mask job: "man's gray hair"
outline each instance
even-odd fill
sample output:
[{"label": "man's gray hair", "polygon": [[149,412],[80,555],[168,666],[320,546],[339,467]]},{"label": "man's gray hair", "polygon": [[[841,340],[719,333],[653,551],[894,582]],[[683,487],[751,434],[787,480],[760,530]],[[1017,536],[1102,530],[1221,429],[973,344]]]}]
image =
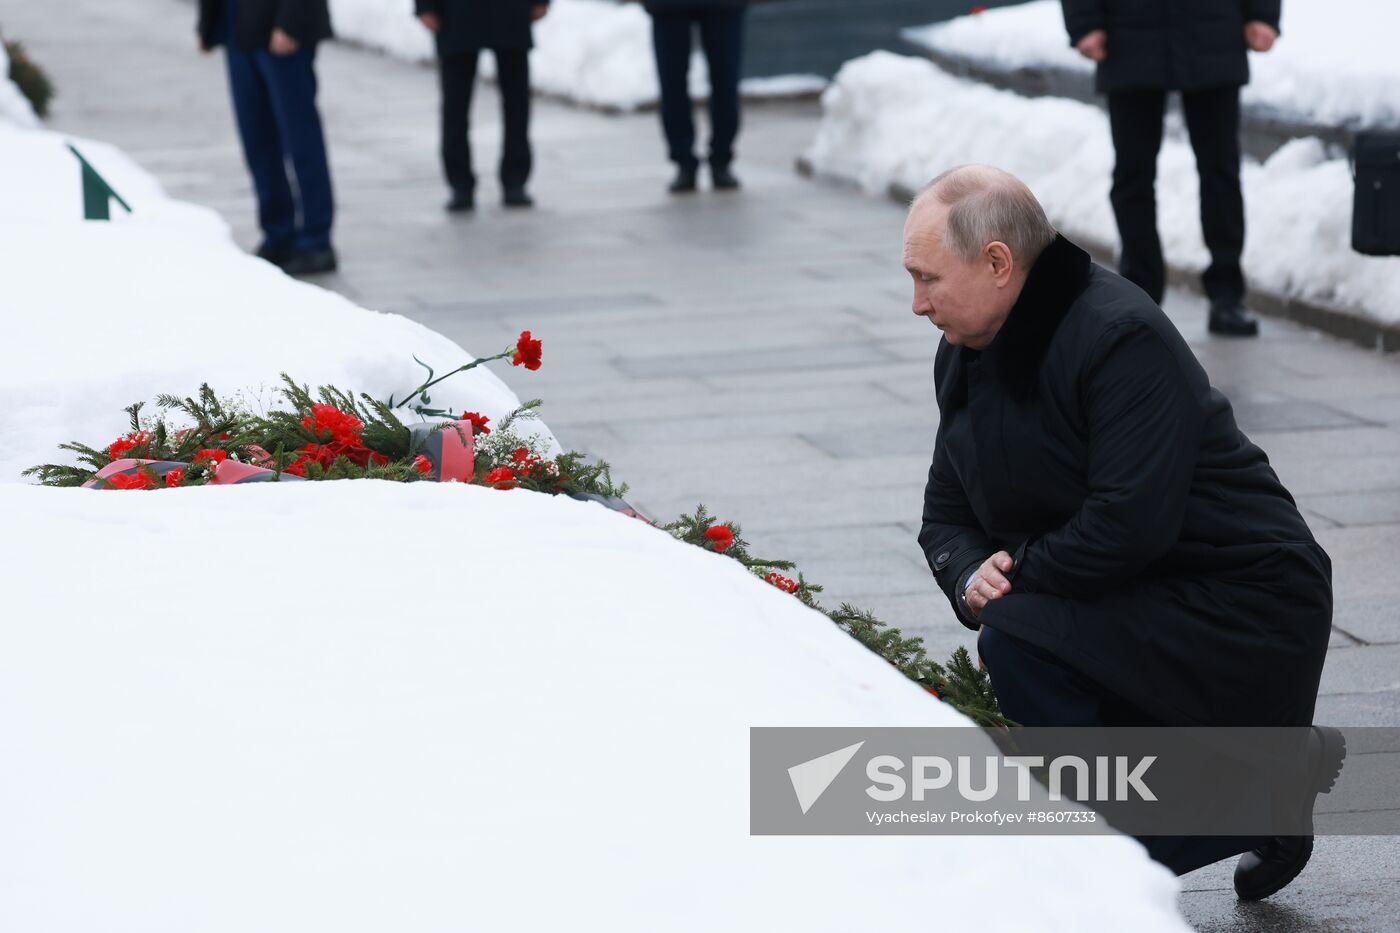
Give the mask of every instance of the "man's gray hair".
[{"label": "man's gray hair", "polygon": [[944,238],[947,248],[965,262],[973,262],[987,244],[996,241],[1005,243],[1018,263],[1028,269],[1057,235],[1036,198],[1025,184],[1007,172],[986,165],[963,165],[943,172],[921,190],[914,205],[932,197],[948,208]]}]

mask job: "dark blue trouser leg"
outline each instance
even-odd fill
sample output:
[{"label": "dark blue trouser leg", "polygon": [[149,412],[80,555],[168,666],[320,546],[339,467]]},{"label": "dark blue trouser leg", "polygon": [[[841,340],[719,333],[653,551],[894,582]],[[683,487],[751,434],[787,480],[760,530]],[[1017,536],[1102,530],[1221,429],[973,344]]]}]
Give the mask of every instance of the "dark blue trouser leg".
[{"label": "dark blue trouser leg", "polygon": [[230,43],[227,49],[227,64],[232,102],[238,130],[257,199],[259,224],[267,244],[279,248],[292,248],[296,233],[296,206],[287,176],[282,144],[268,86],[255,61],[257,53],[243,52]]},{"label": "dark blue trouser leg", "polygon": [[330,247],[334,207],[332,187],[322,124],[316,104],[317,81],[314,69],[315,45],[286,56],[277,56],[265,51],[254,52],[254,59],[268,87],[273,112],[286,161],[294,174],[298,206],[297,227],[293,247],[300,250],[318,249]]},{"label": "dark blue trouser leg", "polygon": [[671,160],[680,167],[694,169],[699,163],[694,153],[695,133],[688,81],[692,39],[693,13],[683,12],[653,12],[653,41],[660,88],[660,114]]},{"label": "dark blue trouser leg", "polygon": [[[977,647],[991,679],[1002,713],[1023,726],[1165,726],[1107,691],[1081,673],[1064,664],[1049,651],[986,625],[979,632]],[[1254,837],[1203,836],[1135,836],[1146,848],[1149,856],[1180,875],[1228,857],[1248,851],[1264,841]]]},{"label": "dark blue trouser leg", "polygon": [[701,40],[708,67],[710,81],[709,112],[711,123],[710,160],[713,165],[726,166],[733,160],[733,149],[740,125],[740,100],[739,89],[743,42],[744,7],[704,9],[699,15]]}]

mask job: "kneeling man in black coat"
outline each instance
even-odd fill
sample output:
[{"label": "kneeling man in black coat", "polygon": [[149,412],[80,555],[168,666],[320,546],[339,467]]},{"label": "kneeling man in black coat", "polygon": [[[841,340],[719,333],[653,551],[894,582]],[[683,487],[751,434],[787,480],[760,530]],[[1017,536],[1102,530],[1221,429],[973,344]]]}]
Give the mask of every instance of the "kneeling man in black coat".
[{"label": "kneeling man in black coat", "polygon": [[[1004,171],[966,165],[938,177],[913,203],[905,229],[904,263],[914,281],[913,311],[943,332],[934,367],[940,419],[918,541],[962,624],[979,632],[978,646],[1005,715],[1025,726],[1310,726],[1331,626],[1331,564],[1264,455],[1237,427],[1229,400],[1216,390],[1171,321],[1140,287],[1092,263],[1084,251],[1055,232],[1030,190]],[[1265,897],[1297,875],[1311,851],[1311,839],[1157,838],[1143,840],[1152,856],[1180,873],[1245,850],[1235,880],[1242,897]]]}]

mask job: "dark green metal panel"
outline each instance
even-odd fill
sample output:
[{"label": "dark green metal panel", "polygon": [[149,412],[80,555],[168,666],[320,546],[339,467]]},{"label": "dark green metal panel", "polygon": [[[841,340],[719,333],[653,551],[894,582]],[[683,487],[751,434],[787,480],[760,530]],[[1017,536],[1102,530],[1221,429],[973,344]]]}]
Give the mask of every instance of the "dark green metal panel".
[{"label": "dark green metal panel", "polygon": [[70,142],[67,147],[77,159],[80,165],[84,208],[84,220],[110,221],[110,203],[114,200],[130,214],[132,209]]}]

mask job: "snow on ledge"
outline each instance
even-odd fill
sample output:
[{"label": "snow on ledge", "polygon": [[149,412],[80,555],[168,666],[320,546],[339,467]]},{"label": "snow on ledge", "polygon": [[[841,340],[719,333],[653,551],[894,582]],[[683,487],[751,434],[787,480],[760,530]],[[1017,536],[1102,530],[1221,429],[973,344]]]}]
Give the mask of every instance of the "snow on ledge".
[{"label": "snow on ledge", "polygon": [[[1400,125],[1400,57],[1395,50],[1395,37],[1400,34],[1400,4],[1389,0],[1314,0],[1283,3],[1280,40],[1269,53],[1249,53],[1252,82],[1243,89],[1242,105],[1260,114],[1296,123],[1349,127]],[[988,69],[1011,71],[1025,68],[1050,69],[1092,74],[1094,66],[1069,46],[1059,0],[1036,0],[1030,3],[995,9],[905,31],[905,37],[943,55],[969,60]]]},{"label": "snow on ledge", "polygon": [[[806,158],[816,173],[853,180],[872,193],[885,194],[893,183],[914,191],[945,169],[971,161],[996,165],[1023,179],[1039,198],[1052,222],[1070,238],[1117,248],[1118,237],[1108,195],[1114,158],[1106,116],[1094,106],[1057,98],[1028,98],[950,76],[926,60],[878,52],[846,63],[823,98],[823,118]],[[1365,257],[1349,249],[1353,182],[1346,159],[1334,156],[1315,138],[1290,141],[1263,163],[1245,162],[1242,173],[1247,214],[1244,268],[1251,287],[1280,296],[1343,309],[1386,325],[1400,322],[1400,257]],[[1175,135],[1165,139],[1158,166],[1158,221],[1168,262],[1200,272],[1209,261],[1200,230],[1198,180],[1189,143]]]},{"label": "snow on ledge", "polygon": [[[161,394],[192,395],[204,381],[225,397],[239,396],[253,410],[264,410],[280,402],[275,392],[282,371],[311,386],[330,384],[383,399],[413,390],[424,378],[414,354],[442,373],[472,359],[472,354],[444,336],[402,316],[364,309],[333,292],[296,280],[236,247],[222,218],[209,209],[169,199],[157,181],[116,147],[37,129],[19,129],[0,123],[0,256],[4,257],[3,290],[5,312],[0,318],[0,483],[21,482],[20,471],[38,463],[73,462],[57,445],[74,440],[100,446],[129,430],[123,407]],[[521,402],[490,367],[482,367],[447,380],[432,395],[435,407],[479,411],[497,422]],[[71,140],[132,208],[130,214],[114,204],[110,222],[84,222],[79,163],[65,146]],[[542,423],[532,422],[536,435],[553,450],[558,444]],[[485,348],[486,356],[506,347]]]},{"label": "snow on ledge", "polygon": [[369,480],[120,493],[0,485],[0,555],[7,605],[0,631],[0,736],[8,764],[0,773],[0,882],[10,925],[36,933],[138,928],[147,933],[417,930],[828,931],[915,929],[936,903],[941,925],[989,931],[1056,929],[1186,933],[1175,909],[1176,879],[1127,837],[750,837],[747,775],[750,725],[956,725],[967,722],[819,615],[726,559],[588,502],[471,486]]}]

